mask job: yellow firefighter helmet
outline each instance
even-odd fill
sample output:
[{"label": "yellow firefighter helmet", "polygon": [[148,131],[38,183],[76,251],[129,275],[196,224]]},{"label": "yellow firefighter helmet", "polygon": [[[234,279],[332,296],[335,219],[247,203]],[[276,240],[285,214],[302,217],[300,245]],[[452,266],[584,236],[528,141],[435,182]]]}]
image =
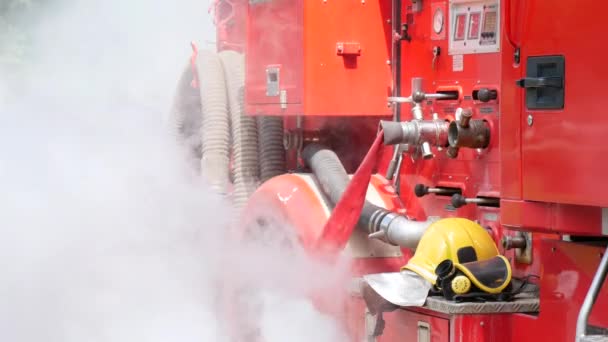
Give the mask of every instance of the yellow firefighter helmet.
[{"label": "yellow firefighter helmet", "polygon": [[506,301],[515,294],[511,289],[512,272],[509,260],[500,254],[496,245],[489,233],[477,223],[461,218],[446,218],[431,224],[420,240],[414,255],[399,273],[387,273],[368,275],[364,278],[372,289],[384,299],[395,305],[402,306],[422,306],[425,302],[430,289],[439,290],[446,299],[460,301],[469,298],[492,298]]},{"label": "yellow firefighter helmet", "polygon": [[493,239],[485,229],[476,223],[470,220],[461,218],[446,218],[433,223],[427,230],[422,237],[417,247],[414,255],[402,269],[410,270],[418,274],[430,282],[431,284],[436,285],[437,279],[436,270],[438,265],[445,260],[450,260],[456,264],[462,264],[471,262],[488,260],[498,256],[499,252]]}]

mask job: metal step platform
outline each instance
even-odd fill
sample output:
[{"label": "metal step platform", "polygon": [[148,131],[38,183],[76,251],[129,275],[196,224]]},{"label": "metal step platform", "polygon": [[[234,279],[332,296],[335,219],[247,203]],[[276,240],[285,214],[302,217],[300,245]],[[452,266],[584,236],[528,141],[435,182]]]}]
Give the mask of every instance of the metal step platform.
[{"label": "metal step platform", "polygon": [[578,341],[585,342],[608,342],[608,336],[604,335],[588,335],[583,337]]},{"label": "metal step platform", "polygon": [[535,313],[539,311],[540,303],[538,295],[530,293],[523,293],[518,295],[511,301],[497,301],[477,303],[478,302],[463,302],[459,303],[447,300],[442,297],[429,297],[425,303],[424,308],[446,314],[480,314],[503,313]]},{"label": "metal step platform", "polygon": [[[533,284],[526,284],[520,293],[515,296],[513,300],[509,301],[464,302],[457,302],[448,300],[440,296],[429,296],[422,308],[445,314],[453,315],[464,314],[481,314],[504,313],[538,313],[540,308],[540,302],[538,294],[538,287]],[[350,293],[357,297],[363,297],[363,288],[368,287],[364,281],[360,278],[355,278],[351,284]],[[381,301],[385,304],[378,302],[377,305],[384,308],[397,307],[376,295],[375,301]],[[519,288],[522,283],[514,278],[513,282],[514,288]]]}]

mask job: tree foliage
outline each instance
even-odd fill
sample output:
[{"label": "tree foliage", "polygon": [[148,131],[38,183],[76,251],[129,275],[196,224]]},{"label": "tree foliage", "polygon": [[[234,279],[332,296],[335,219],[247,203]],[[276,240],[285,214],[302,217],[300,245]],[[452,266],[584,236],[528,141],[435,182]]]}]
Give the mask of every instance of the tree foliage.
[{"label": "tree foliage", "polygon": [[2,0],[0,3],[0,66],[5,67],[2,69],[9,69],[13,67],[17,67],[24,63],[30,51],[31,33],[29,27],[33,20],[35,20],[34,15],[40,7],[52,1],[38,0]]}]

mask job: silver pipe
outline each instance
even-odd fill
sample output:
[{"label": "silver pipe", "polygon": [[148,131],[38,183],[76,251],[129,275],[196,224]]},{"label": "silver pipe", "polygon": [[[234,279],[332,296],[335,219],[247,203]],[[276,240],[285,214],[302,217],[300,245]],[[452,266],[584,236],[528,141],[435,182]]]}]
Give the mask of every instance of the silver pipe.
[{"label": "silver pipe", "polygon": [[416,248],[425,231],[435,220],[429,219],[425,221],[412,221],[401,215],[391,212],[389,212],[382,216],[378,215],[375,223],[376,227],[371,231],[376,231],[368,236],[371,238],[379,239],[390,244],[407,248],[414,249]]},{"label": "silver pipe", "polygon": [[380,121],[384,132],[384,143],[388,145],[391,144],[408,144],[414,146],[418,146],[427,141],[431,146],[437,146],[444,147],[448,145],[448,129],[449,125],[447,122],[438,120],[433,121],[423,120],[424,121],[414,120],[414,121],[398,123],[390,121]]},{"label": "silver pipe", "polygon": [[592,281],[592,283],[581,307],[577,321],[576,328],[576,342],[583,341],[586,336],[587,325],[588,319],[594,304],[596,301],[602,286],[608,274],[608,247],[603,256],[597,271]]},{"label": "silver pipe", "polygon": [[413,116],[414,120],[423,120],[423,112],[420,103],[415,103],[412,107],[411,111]]},{"label": "silver pipe", "polygon": [[411,96],[409,97],[388,97],[388,102],[395,103],[412,103],[413,101]]}]

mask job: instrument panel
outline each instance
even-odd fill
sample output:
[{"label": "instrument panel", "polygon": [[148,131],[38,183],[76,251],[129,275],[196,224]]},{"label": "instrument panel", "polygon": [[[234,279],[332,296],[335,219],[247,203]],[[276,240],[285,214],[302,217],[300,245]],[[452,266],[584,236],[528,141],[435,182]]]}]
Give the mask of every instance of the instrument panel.
[{"label": "instrument panel", "polygon": [[500,51],[500,15],[499,17],[500,4],[500,0],[486,1],[456,0],[452,0],[449,4],[449,47],[448,51],[449,55],[460,54],[491,53]]}]

